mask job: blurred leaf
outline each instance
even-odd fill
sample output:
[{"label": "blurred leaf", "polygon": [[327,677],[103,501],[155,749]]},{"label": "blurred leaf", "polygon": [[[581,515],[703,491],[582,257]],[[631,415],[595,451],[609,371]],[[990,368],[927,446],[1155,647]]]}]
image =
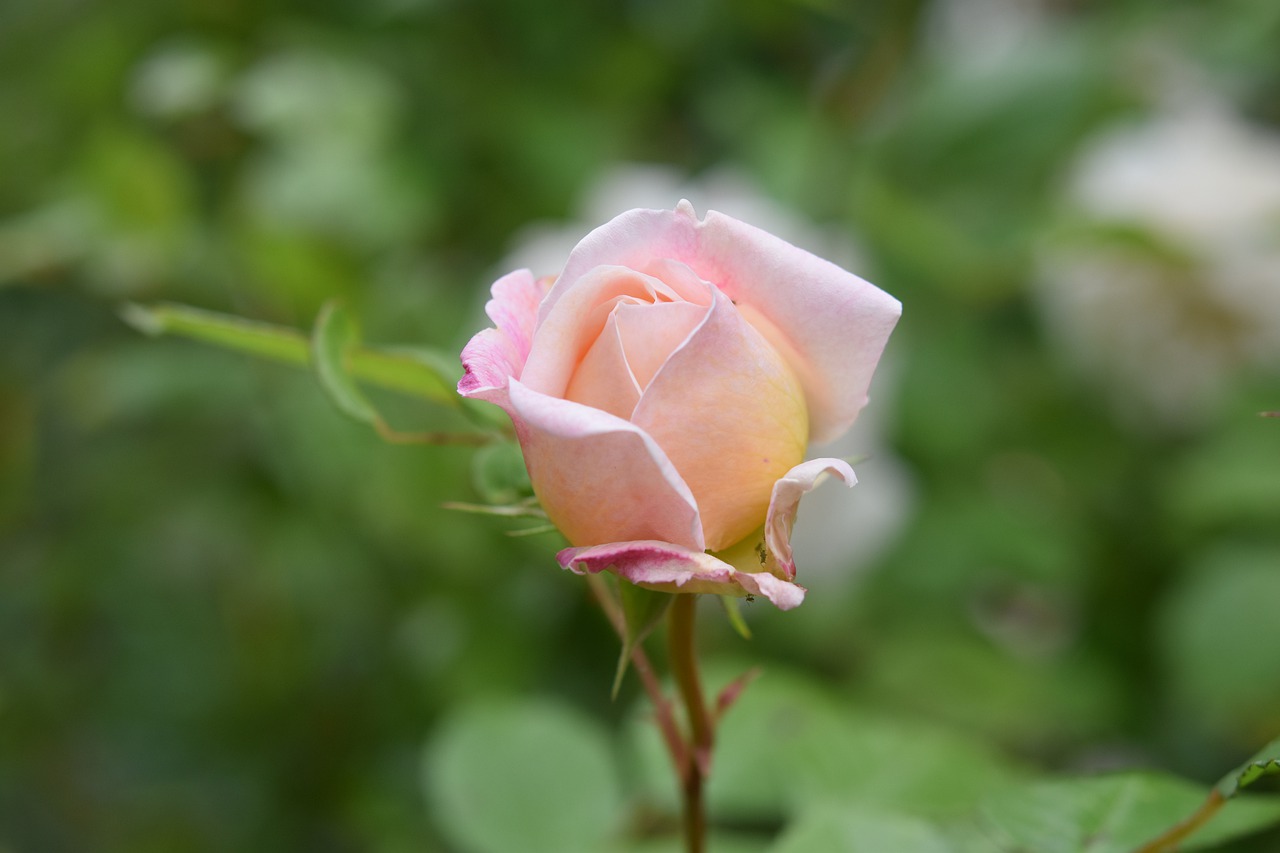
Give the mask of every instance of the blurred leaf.
[{"label": "blurred leaf", "polygon": [[[710,813],[726,819],[770,820],[797,815],[819,803],[831,803],[850,810],[896,810],[929,817],[958,815],[973,807],[984,795],[1000,790],[1018,776],[1018,772],[982,743],[923,723],[871,714],[846,703],[814,684],[774,667],[765,671],[720,723],[707,794]],[[664,802],[670,799],[669,765],[651,725],[637,731],[644,749],[641,759],[653,788],[649,795]],[[737,667],[727,681],[738,675]]]},{"label": "blurred leaf", "polygon": [[[172,303],[147,306],[129,303],[120,310],[124,320],[147,335],[173,334],[198,340],[257,356],[302,366],[312,362],[307,336],[294,329]],[[350,376],[377,386],[457,408],[462,402],[454,390],[458,368],[451,365],[452,359],[434,351],[421,348],[361,348],[352,339],[345,360]],[[325,332],[329,337],[342,331],[336,327]],[[331,317],[325,323],[337,322]]]},{"label": "blurred leaf", "polygon": [[474,489],[486,503],[497,505],[513,505],[532,496],[532,488],[521,449],[515,442],[496,442],[477,451],[472,458],[472,476]]},{"label": "blurred leaf", "polygon": [[1265,776],[1280,774],[1280,737],[1277,737],[1240,766],[1229,773],[1214,787],[1224,798],[1232,798],[1243,788]]},{"label": "blurred leaf", "polygon": [[790,824],[769,853],[810,853],[814,851],[839,851],[845,853],[951,853],[954,849],[936,829],[922,819],[881,811],[851,811],[844,808],[825,806],[804,812],[798,820]]},{"label": "blurred leaf", "polygon": [[[1136,772],[1089,778],[1048,781],[1025,786],[987,800],[977,818],[993,853],[1033,850],[1039,853],[1129,853],[1194,811],[1206,795],[1203,787],[1166,775]],[[1223,813],[1221,817],[1192,836],[1192,849],[1214,844],[1270,826],[1280,819],[1280,798],[1241,800]]]},{"label": "blurred leaf", "polygon": [[1175,588],[1161,610],[1159,623],[1161,647],[1174,695],[1198,715],[1225,732],[1273,731],[1280,694],[1280,624],[1275,617],[1275,603],[1280,600],[1280,552],[1275,548],[1234,547],[1216,550],[1200,561],[1194,572]]},{"label": "blurred leaf", "polygon": [[254,355],[305,366],[309,361],[307,340],[300,332],[289,328],[179,305],[163,304],[153,307],[130,303],[122,307],[121,316],[129,324],[147,335],[174,334],[199,340]]},{"label": "blurred leaf", "polygon": [[316,374],[322,387],[339,410],[356,420],[371,426],[381,432],[385,429],[385,422],[360,391],[355,382],[347,373],[345,362],[347,353],[359,341],[359,333],[353,318],[339,302],[330,300],[322,309],[316,320],[312,338],[311,353]]},{"label": "blurred leaf", "polygon": [[657,627],[672,601],[672,593],[659,592],[639,587],[629,582],[620,580],[617,584],[624,618],[625,632],[611,693],[612,698],[616,698],[634,649]]},{"label": "blurred leaf", "polygon": [[440,729],[426,756],[425,776],[428,803],[435,818],[457,849],[479,853],[557,853],[600,850],[618,827],[623,811],[614,760],[603,732],[592,721],[561,705],[535,701],[513,701],[499,705],[474,705],[458,708]]}]

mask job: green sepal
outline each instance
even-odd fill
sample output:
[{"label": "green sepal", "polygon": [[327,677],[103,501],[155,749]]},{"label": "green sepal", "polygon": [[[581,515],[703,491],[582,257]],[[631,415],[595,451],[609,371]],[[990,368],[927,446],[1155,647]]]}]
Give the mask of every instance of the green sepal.
[{"label": "green sepal", "polygon": [[670,593],[660,592],[640,587],[619,578],[617,583],[625,627],[625,634],[610,697],[616,698],[634,650],[650,634],[662,619],[674,596]]},{"label": "green sepal", "polygon": [[741,600],[735,596],[720,595],[719,598],[731,625],[738,634],[745,640],[752,640],[752,634],[741,612]]}]

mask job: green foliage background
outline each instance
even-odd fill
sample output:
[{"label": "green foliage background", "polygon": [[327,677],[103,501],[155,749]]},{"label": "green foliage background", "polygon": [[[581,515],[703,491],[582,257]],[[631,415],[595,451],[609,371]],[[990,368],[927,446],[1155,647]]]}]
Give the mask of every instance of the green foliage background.
[{"label": "green foliage background", "polygon": [[[723,850],[817,849],[834,837],[814,803],[905,849],[939,849],[914,817],[960,814],[999,780],[1123,767],[1158,768],[1209,784],[1280,730],[1280,423],[1255,416],[1280,407],[1278,368],[1237,371],[1190,427],[1124,417],[1052,347],[1030,289],[1036,251],[1073,221],[1058,190],[1076,151],[1098,131],[1152,109],[1141,69],[1148,49],[1194,65],[1252,122],[1280,124],[1280,17],[1271,1],[1045,3],[1050,35],[992,75],[960,68],[927,37],[934,6],[922,0],[839,2],[330,0],[311,4],[238,0],[11,0],[0,6],[0,530],[0,851],[514,850],[501,816],[525,822],[524,849],[667,849],[672,785],[647,733],[635,684],[609,702],[617,644],[579,579],[554,568],[555,536],[507,537],[508,521],[446,512],[441,502],[478,499],[469,449],[390,446],[336,412],[306,374],[180,340],[143,338],[119,319],[122,302],[170,300],[306,328],[327,298],[343,296],[371,342],[421,344],[455,352],[480,325],[484,293],[521,225],[565,218],[614,163],[653,161],[692,175],[728,163],[797,213],[858,239],[867,275],[905,302],[876,415],[916,485],[896,540],[849,584],[813,578],[809,602],[790,614],[749,608],[754,640],[746,644],[706,611],[705,656],[722,683],[756,662],[767,670],[730,716],[711,800]],[[535,765],[523,811],[462,794]],[[459,415],[378,397],[395,422],[419,429],[459,429]],[[1220,849],[1276,850],[1276,832]],[[574,818],[567,829],[537,822],[556,811]],[[818,718],[809,741],[794,709]]]}]

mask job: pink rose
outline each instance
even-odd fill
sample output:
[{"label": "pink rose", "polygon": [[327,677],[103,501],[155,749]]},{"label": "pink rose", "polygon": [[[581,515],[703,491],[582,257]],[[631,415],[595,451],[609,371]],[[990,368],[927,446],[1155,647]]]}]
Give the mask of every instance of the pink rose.
[{"label": "pink rose", "polygon": [[465,371],[458,392],[502,406],[513,421],[536,494],[547,514],[574,546],[559,553],[560,564],[579,573],[611,570],[635,584],[666,591],[762,595],[784,610],[801,603],[789,539],[799,500],[826,472],[855,483],[849,464],[836,458],[803,461],[808,441],[831,442],[847,430],[865,403],[872,374],[901,309],[899,302],[859,277],[752,226],[712,211],[702,221],[684,200],[674,211],[631,210],[595,230],[576,246],[555,282],[520,269],[496,281],[486,311],[497,327],[477,333],[461,353]]}]

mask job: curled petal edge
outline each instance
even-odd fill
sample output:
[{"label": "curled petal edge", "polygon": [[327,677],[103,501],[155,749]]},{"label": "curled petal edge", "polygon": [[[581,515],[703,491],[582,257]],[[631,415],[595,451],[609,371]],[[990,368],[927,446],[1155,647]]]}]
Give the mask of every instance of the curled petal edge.
[{"label": "curled petal edge", "polygon": [[765,525],[765,544],[787,582],[793,580],[796,572],[790,540],[793,526],[801,497],[816,487],[826,474],[830,474],[839,478],[850,488],[857,483],[856,476],[848,463],[838,458],[820,458],[801,463],[790,470],[774,484]]},{"label": "curled petal edge", "polygon": [[709,554],[661,541],[642,540],[563,550],[556,556],[561,566],[578,574],[594,574],[608,570],[632,583],[654,590],[675,593],[707,593],[738,596],[757,595],[767,599],[781,610],[789,610],[802,603],[806,591],[803,587],[765,572],[755,573],[743,572]]}]

